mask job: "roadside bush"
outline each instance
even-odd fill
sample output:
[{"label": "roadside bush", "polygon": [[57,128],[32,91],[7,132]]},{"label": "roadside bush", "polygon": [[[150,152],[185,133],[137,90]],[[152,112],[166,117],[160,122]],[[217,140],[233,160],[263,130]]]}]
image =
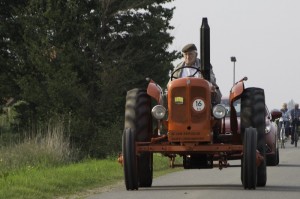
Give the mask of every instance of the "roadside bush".
[{"label": "roadside bush", "polygon": [[69,137],[64,135],[64,129],[62,123],[57,123],[56,125],[47,127],[46,132],[41,131],[35,136],[29,135],[21,142],[17,144],[13,144],[9,146],[1,147],[0,150],[0,177],[5,175],[9,172],[13,172],[19,170],[25,169],[29,167],[47,167],[56,166],[64,164],[69,163],[76,159],[75,151],[71,149],[69,141]]},{"label": "roadside bush", "polygon": [[115,122],[109,127],[105,128],[101,128],[99,129],[91,142],[91,149],[93,149],[91,153],[89,154],[93,157],[100,158],[105,158],[109,156],[116,156],[122,149],[121,140],[122,142],[122,133],[123,123],[119,122]]}]

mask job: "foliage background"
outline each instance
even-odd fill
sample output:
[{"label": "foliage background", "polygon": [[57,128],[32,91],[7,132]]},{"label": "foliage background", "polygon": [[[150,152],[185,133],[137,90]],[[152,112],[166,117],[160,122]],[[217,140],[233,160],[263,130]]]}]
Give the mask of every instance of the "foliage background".
[{"label": "foliage background", "polygon": [[[174,8],[166,8],[162,5],[173,0],[67,0],[0,0],[0,73],[1,127],[0,132],[1,138],[24,138],[26,133],[33,134],[43,128],[47,128],[54,120],[63,125],[64,132],[69,139],[71,146],[79,150],[82,157],[90,156],[102,158],[120,151],[123,123],[124,108],[126,92],[133,88],[147,86],[145,78],[150,77],[164,87],[168,80],[168,75],[172,67],[172,61],[179,57],[178,52],[167,50],[173,39],[167,31],[174,28],[168,24],[172,17]],[[13,106],[6,107],[9,98],[14,100]]]}]

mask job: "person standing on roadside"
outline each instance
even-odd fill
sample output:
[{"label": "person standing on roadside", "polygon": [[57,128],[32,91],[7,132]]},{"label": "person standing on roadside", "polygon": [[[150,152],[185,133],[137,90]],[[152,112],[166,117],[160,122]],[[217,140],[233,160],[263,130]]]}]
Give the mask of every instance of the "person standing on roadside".
[{"label": "person standing on roadside", "polygon": [[296,103],[294,109],[293,108],[290,112],[290,118],[292,123],[291,136],[291,144],[294,144],[294,134],[297,133],[297,129],[300,123],[299,120],[300,122],[300,112],[299,105],[300,104]]}]

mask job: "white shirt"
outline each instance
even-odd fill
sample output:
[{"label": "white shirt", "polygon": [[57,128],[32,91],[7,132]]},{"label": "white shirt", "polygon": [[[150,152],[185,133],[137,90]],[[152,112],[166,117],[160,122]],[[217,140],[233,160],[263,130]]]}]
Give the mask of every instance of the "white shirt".
[{"label": "white shirt", "polygon": [[[197,70],[193,68],[183,68],[183,69],[181,77],[185,77],[192,76],[195,72],[196,74],[192,77],[199,77],[199,71],[196,73]],[[193,67],[195,67],[194,64]]]}]

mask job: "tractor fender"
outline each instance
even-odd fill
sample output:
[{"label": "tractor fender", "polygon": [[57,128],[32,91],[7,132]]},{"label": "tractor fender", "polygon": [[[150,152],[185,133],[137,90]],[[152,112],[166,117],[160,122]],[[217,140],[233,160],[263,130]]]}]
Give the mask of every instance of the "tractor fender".
[{"label": "tractor fender", "polygon": [[153,98],[155,101],[156,99],[157,104],[163,105],[163,91],[161,87],[156,83],[152,80],[150,80],[147,88],[147,94]]},{"label": "tractor fender", "polygon": [[244,77],[244,78],[237,82],[232,88],[230,92],[229,101],[231,113],[230,111],[230,123],[232,132],[237,132],[238,130],[238,124],[236,111],[233,105],[233,104],[236,100],[240,98],[244,90],[244,81],[248,80],[247,79],[247,77]]},{"label": "tractor fender", "polygon": [[243,78],[243,79],[236,83],[232,88],[230,92],[230,96],[229,101],[230,99],[230,104],[233,104],[234,101],[238,99],[239,99],[242,94],[244,90],[244,79],[246,78]]}]

